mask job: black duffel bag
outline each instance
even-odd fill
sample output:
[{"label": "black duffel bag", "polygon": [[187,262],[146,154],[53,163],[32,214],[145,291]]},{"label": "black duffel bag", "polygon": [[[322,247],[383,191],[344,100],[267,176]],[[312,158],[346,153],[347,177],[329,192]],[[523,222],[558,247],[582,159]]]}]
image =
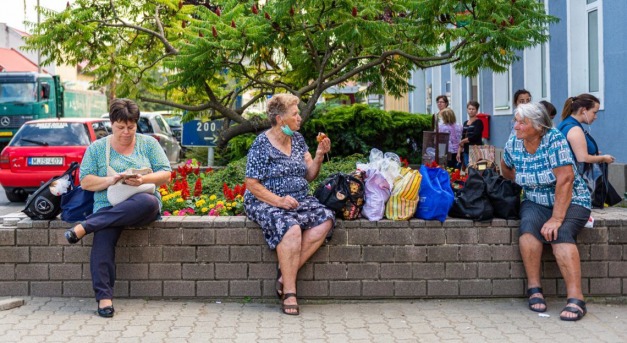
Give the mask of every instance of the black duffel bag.
[{"label": "black duffel bag", "polygon": [[454,217],[482,221],[491,220],[493,217],[493,207],[488,197],[487,186],[486,182],[483,177],[481,172],[473,168],[468,168],[468,177],[462,190],[456,195],[455,200],[449,212],[449,216]]},{"label": "black duffel bag", "polygon": [[30,218],[34,220],[48,220],[56,218],[61,211],[61,196],[54,195],[50,190],[50,186],[56,181],[66,176],[70,176],[81,164],[73,161],[69,168],[61,175],[51,179],[45,183],[31,195],[27,199],[25,207],[22,211]]},{"label": "black duffel bag", "polygon": [[482,175],[486,183],[486,189],[488,197],[493,208],[493,214],[495,218],[510,219],[519,219],[521,196],[522,187],[511,180],[505,178],[493,169],[487,169],[482,172]]}]

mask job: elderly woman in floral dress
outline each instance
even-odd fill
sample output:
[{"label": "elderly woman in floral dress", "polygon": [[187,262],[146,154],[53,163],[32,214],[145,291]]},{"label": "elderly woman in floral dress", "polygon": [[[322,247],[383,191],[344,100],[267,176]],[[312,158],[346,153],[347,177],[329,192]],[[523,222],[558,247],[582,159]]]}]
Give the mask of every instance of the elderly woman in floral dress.
[{"label": "elderly woman in floral dress", "polygon": [[244,198],[244,205],[248,217],[260,225],[268,245],[272,249],[276,249],[280,268],[277,276],[276,289],[277,295],[282,298],[282,311],[289,315],[299,315],[299,310],[296,297],[296,277],[298,271],[323,243],[334,224],[334,213],[319,203],[317,199],[308,195],[308,183],[318,175],[324,156],[330,149],[330,139],[320,137],[315,157],[312,157],[302,135],[296,131],[300,128],[301,120],[298,107],[299,99],[295,96],[288,94],[278,94],[268,101],[267,111],[272,127],[258,136],[251,147],[248,155],[246,171],[246,192]]}]

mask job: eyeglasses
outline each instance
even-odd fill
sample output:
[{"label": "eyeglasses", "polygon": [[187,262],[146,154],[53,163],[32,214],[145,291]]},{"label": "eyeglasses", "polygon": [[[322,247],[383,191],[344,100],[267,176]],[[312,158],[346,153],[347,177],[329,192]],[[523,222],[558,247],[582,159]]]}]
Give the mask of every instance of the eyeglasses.
[{"label": "eyeglasses", "polygon": [[437,103],[447,104],[445,103],[447,102],[441,101],[437,101]]}]

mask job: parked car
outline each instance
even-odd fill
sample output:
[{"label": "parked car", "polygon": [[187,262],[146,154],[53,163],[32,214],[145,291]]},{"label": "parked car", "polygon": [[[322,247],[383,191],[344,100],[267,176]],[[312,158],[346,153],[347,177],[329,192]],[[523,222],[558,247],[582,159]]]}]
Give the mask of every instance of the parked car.
[{"label": "parked car", "polygon": [[178,163],[181,159],[181,153],[182,151],[181,146],[171,130],[168,124],[164,119],[162,115],[158,113],[145,112],[141,112],[139,121],[138,122],[138,132],[149,135],[157,139],[164,150],[168,158],[171,163]]},{"label": "parked car", "polygon": [[181,121],[182,117],[180,116],[174,115],[176,116],[166,116],[165,119],[169,126],[173,134],[176,138],[178,140],[179,144],[181,143],[182,133],[182,123]]},{"label": "parked car", "polygon": [[0,183],[4,189],[8,200],[12,202],[18,202],[25,201],[29,195],[38,189],[41,184],[52,178],[60,175],[67,170],[72,162],[81,162],[86,149],[93,141],[111,134],[111,126],[108,120],[96,118],[63,118],[61,119],[47,119],[27,121],[19,130],[0,154]]},{"label": "parked car", "polygon": [[[182,148],[167,122],[160,113],[146,112],[140,112],[140,118],[137,125],[137,132],[154,137],[159,142],[165,153],[171,163],[176,163],[180,162],[182,153]],[[109,118],[109,114],[103,114],[101,118]]]}]

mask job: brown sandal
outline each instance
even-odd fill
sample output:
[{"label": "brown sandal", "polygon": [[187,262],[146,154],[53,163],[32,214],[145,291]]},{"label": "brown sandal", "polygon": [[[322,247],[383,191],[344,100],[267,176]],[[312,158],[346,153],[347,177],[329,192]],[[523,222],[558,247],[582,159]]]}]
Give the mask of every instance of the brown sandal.
[{"label": "brown sandal", "polygon": [[[299,306],[298,304],[294,305],[288,305],[284,304],[285,300],[292,297],[296,298],[296,293],[285,293],[282,300],[281,309],[284,314],[291,315],[298,315],[300,314],[299,310]],[[297,310],[294,312],[287,312],[287,310]]]}]

